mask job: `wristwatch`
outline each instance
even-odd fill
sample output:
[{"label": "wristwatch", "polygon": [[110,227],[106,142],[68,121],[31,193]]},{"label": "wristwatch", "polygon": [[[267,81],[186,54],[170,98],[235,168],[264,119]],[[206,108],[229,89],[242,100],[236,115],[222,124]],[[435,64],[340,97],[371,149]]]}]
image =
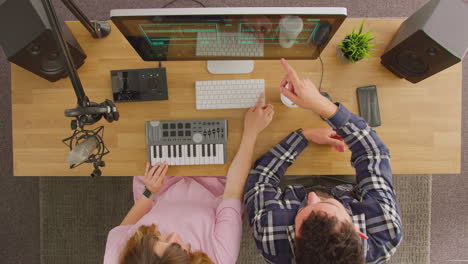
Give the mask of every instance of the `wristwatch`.
[{"label": "wristwatch", "polygon": [[305,140],[308,141],[308,140],[303,133],[303,129],[301,128],[300,128],[295,131],[300,137],[301,137]]},{"label": "wristwatch", "polygon": [[305,136],[303,134],[303,129],[301,128],[297,129],[296,131],[294,131],[300,135],[305,138]]},{"label": "wristwatch", "polygon": [[148,190],[146,186],[145,186],[143,194],[144,196],[150,199],[153,198],[153,193],[149,190]]}]

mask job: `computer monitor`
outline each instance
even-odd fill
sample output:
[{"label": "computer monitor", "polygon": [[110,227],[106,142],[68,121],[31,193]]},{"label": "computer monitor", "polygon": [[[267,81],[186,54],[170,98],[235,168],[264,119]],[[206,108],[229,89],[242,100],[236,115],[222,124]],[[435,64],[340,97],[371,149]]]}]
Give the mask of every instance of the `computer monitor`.
[{"label": "computer monitor", "polygon": [[307,60],[316,59],[345,19],[347,15],[347,8],[323,7],[257,7],[253,8],[188,8],[166,9],[127,9],[111,10],[111,18],[113,22],[141,57],[144,61],[167,61],[208,60],[208,70],[213,73],[244,73],[253,70],[253,60],[276,60],[283,58],[294,60]]}]

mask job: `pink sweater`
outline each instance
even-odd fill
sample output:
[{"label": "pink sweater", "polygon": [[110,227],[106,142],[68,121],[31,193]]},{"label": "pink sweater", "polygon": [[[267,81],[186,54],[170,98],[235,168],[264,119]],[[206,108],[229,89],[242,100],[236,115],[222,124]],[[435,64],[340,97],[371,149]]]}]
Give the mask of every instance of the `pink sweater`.
[{"label": "pink sweater", "polygon": [[[128,240],[141,225],[147,225],[156,224],[163,235],[167,235],[173,232],[179,233],[185,243],[190,243],[193,251],[203,250],[215,263],[224,264],[235,263],[239,254],[242,231],[242,205],[240,200],[234,199],[223,200],[222,195],[224,191],[225,177],[168,177],[166,184],[156,197],[152,209],[134,225],[118,226],[109,231],[104,259],[104,264],[115,264],[119,262],[120,254]],[[133,183],[133,191],[135,201],[141,196],[144,188],[143,177],[135,176]]]}]

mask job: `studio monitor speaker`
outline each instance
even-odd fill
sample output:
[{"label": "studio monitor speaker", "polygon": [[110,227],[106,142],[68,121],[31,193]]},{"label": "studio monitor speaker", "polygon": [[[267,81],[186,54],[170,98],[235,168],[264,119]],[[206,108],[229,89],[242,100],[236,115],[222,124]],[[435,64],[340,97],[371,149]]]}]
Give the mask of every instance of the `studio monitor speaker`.
[{"label": "studio monitor speaker", "polygon": [[468,0],[431,0],[414,14],[404,21],[381,57],[381,63],[387,68],[400,78],[404,78],[413,83],[421,81],[461,61],[468,47]]},{"label": "studio monitor speaker", "polygon": [[[41,0],[8,0],[0,6],[0,43],[9,61],[18,65],[52,82],[56,81],[67,76],[66,64],[53,35]],[[84,62],[86,55],[67,27],[63,25],[62,30],[63,36],[67,44],[76,68],[79,68]]]}]

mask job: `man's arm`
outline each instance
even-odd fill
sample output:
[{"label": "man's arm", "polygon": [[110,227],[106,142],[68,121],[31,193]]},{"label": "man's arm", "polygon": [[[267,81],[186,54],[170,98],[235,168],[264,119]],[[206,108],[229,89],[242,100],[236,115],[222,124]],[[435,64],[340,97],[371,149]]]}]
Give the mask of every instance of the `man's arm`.
[{"label": "man's arm", "polygon": [[[365,216],[365,227],[369,237],[367,241],[368,248],[366,258],[369,262],[379,263],[390,257],[394,252],[402,237],[402,227],[400,213],[393,188],[388,149],[363,119],[351,113],[341,105],[335,105],[322,95],[310,80],[300,80],[295,71],[283,58],[281,62],[287,73],[280,86],[280,91],[294,103],[305,109],[309,109],[327,119],[329,123],[345,141],[352,152],[352,165],[356,169],[357,185],[355,191],[361,197],[348,203],[352,198],[340,198],[345,205],[349,206],[354,216],[359,214]],[[289,85],[289,89],[286,89],[285,85]]]},{"label": "man's arm", "polygon": [[[253,216],[262,209],[267,209],[267,205],[272,205],[272,209],[277,208],[278,203],[281,203],[281,199],[278,198],[278,193],[281,193],[281,189],[278,186],[282,177],[285,173],[288,167],[293,164],[298,155],[303,151],[308,144],[308,142],[301,132],[291,132],[288,136],[275,146],[268,152],[262,155],[255,163],[252,170],[251,170],[244,190],[245,194],[244,201],[247,206],[249,216]],[[275,203],[269,203],[270,199],[276,201]],[[248,205],[256,205],[251,207]]]},{"label": "man's arm", "polygon": [[401,241],[402,237],[402,225],[399,206],[398,205],[392,182],[392,174],[390,166],[390,154],[388,149],[365,120],[351,113],[344,106],[339,105],[337,112],[326,120],[330,125],[344,139],[352,153],[351,162],[356,171],[357,188],[355,188],[355,192],[359,197],[355,200],[348,203],[354,214],[365,214],[366,218],[366,231],[369,238],[368,243],[369,247],[366,258],[369,262],[379,263],[389,259]]},{"label": "man's arm", "polygon": [[299,132],[293,132],[269,151],[263,155],[255,162],[254,166],[249,175],[245,188],[244,204],[246,205],[249,221],[257,247],[265,258],[273,263],[289,263],[293,256],[292,240],[294,237],[294,219],[301,202],[297,197],[295,187],[287,187],[291,190],[283,192],[278,186],[279,182],[289,166],[294,162],[297,156],[301,153],[308,143],[304,136]]}]

